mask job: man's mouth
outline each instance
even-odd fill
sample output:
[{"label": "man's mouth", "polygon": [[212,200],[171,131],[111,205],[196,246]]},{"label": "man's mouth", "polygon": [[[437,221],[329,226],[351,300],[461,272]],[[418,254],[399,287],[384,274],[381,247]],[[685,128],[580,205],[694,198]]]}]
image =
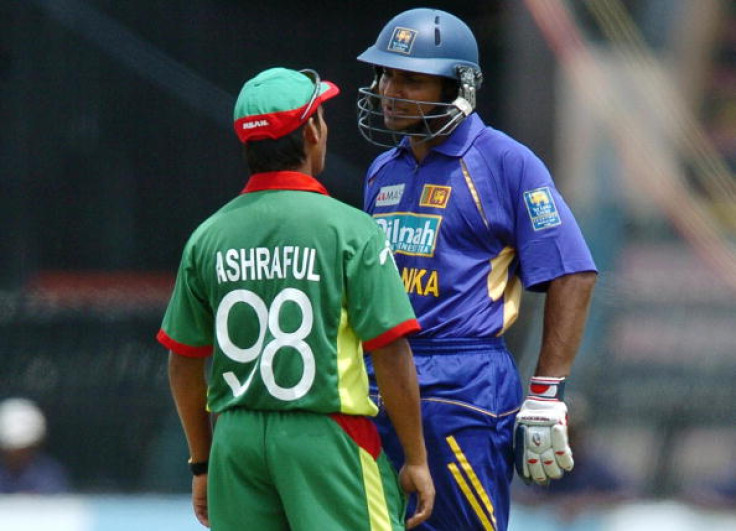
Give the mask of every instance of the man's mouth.
[{"label": "man's mouth", "polygon": [[384,116],[394,118],[407,118],[407,110],[399,108],[391,105],[387,105],[382,108]]}]

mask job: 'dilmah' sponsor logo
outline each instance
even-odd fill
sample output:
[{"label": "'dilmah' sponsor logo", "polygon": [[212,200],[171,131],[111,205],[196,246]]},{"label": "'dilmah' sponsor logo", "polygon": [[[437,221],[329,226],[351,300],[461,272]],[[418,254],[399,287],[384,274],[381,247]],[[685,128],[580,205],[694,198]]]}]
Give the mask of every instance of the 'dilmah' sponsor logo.
[{"label": "'dilmah' sponsor logo", "polygon": [[395,253],[431,257],[434,253],[442,217],[434,215],[419,215],[411,213],[393,213],[389,214],[375,214],[374,218],[380,227],[384,230]]}]

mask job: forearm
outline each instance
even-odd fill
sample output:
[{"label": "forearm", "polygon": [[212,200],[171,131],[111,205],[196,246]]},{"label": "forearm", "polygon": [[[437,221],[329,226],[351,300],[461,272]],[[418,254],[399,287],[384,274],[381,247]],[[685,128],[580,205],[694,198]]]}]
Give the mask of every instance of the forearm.
[{"label": "forearm", "polygon": [[426,463],[426,452],[423,435],[418,384],[414,362],[408,342],[404,339],[400,339],[385,347],[372,351],[372,355],[375,374],[382,400],[404,450],[406,464],[421,464]]},{"label": "forearm", "polygon": [[212,430],[210,416],[206,409],[207,384],[204,372],[205,364],[205,358],[190,358],[171,353],[169,353],[169,381],[172,394],[187,441],[192,461],[199,462],[208,460],[212,437]]},{"label": "forearm", "polygon": [[585,272],[560,277],[552,281],[548,288],[544,311],[544,327],[540,354],[535,374],[540,376],[561,377],[568,376],[581,342],[587,317],[594,285],[597,277],[594,272]]}]

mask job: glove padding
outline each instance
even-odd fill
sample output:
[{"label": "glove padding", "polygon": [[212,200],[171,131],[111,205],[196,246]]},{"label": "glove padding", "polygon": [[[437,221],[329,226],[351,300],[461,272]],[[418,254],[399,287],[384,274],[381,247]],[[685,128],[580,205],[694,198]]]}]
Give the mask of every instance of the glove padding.
[{"label": "glove padding", "polygon": [[563,401],[529,397],[524,401],[516,419],[514,438],[514,448],[517,473],[527,484],[533,481],[541,485],[547,485],[550,479],[560,479],[566,471],[572,471],[574,464],[571,449],[568,442],[567,423],[567,407]]}]

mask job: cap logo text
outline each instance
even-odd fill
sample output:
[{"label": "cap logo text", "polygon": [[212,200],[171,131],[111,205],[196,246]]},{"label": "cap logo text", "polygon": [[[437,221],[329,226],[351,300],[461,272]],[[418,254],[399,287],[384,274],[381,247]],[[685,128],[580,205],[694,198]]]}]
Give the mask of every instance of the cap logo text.
[{"label": "cap logo text", "polygon": [[242,123],[242,129],[252,129],[258,127],[268,126],[270,125],[268,121],[264,119],[260,120],[256,120]]}]

